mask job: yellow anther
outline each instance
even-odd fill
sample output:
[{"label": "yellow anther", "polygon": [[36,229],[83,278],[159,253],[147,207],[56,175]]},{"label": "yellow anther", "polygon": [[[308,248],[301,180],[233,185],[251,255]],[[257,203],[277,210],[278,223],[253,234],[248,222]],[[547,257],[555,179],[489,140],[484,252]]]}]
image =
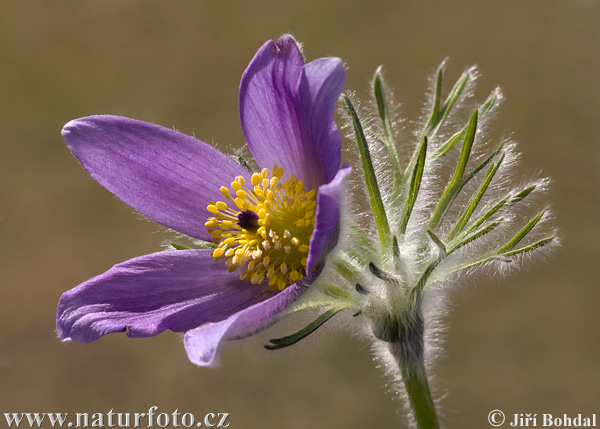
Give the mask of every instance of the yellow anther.
[{"label": "yellow anther", "polygon": [[306,267],[307,263],[307,257],[305,257],[301,259],[301,265],[305,267]]},{"label": "yellow anther", "polygon": [[220,223],[219,228],[223,230],[227,230],[232,228],[234,224],[232,221],[226,220],[222,220]]},{"label": "yellow anther", "polygon": [[236,192],[237,197],[242,199],[246,199],[247,198],[247,194],[244,190],[240,190]]},{"label": "yellow anther", "polygon": [[239,175],[241,176],[236,176],[236,181],[242,185],[242,187],[245,183],[245,180],[243,176]]},{"label": "yellow anther", "polygon": [[277,173],[276,171],[275,176],[279,178],[280,180],[283,176],[284,171],[282,167],[280,167],[277,169]]},{"label": "yellow anther", "polygon": [[225,254],[226,257],[230,257],[234,254],[235,250],[236,249],[228,249]]},{"label": "yellow anther", "polygon": [[207,210],[210,212],[215,214],[218,213],[219,210],[216,205],[210,204],[207,206]]},{"label": "yellow anther", "polygon": [[224,249],[219,247],[220,248],[216,248],[212,253],[212,256],[216,258],[220,258],[224,253]]},{"label": "yellow anther", "polygon": [[294,282],[295,282],[300,279],[300,273],[296,270],[292,270],[289,275],[290,279]]},{"label": "yellow anther", "polygon": [[304,182],[301,180],[296,184],[295,191],[297,193],[301,193],[299,192],[303,191],[304,186]]},{"label": "yellow anther", "polygon": [[242,189],[242,185],[239,182],[235,181],[231,183],[231,186],[234,191],[237,191]]},{"label": "yellow anther", "polygon": [[237,238],[231,237],[222,241],[221,244],[222,245],[225,247],[230,246],[230,245],[235,243]]},{"label": "yellow anther", "polygon": [[296,221],[295,225],[298,227],[303,227],[305,225],[305,221],[304,219],[300,219]]},{"label": "yellow anther", "polygon": [[300,252],[304,253],[308,252],[309,248],[309,246],[305,244],[303,244],[299,246],[298,249]]},{"label": "yellow anther", "polygon": [[268,169],[267,168],[263,168],[261,172],[261,175],[263,179],[266,179],[268,177],[269,173]]},{"label": "yellow anther", "polygon": [[245,208],[246,203],[245,202],[243,199],[238,197],[239,198],[235,198],[234,202],[239,209],[244,210]]},{"label": "yellow anther", "polygon": [[292,242],[295,246],[299,246],[300,241],[297,237],[293,237],[291,240]]},{"label": "yellow anther", "polygon": [[252,185],[257,186],[260,184],[261,180],[262,179],[260,174],[256,173],[254,173],[253,175],[252,173],[251,181]]},{"label": "yellow anther", "polygon": [[220,189],[220,191],[223,195],[224,196],[229,199],[230,197],[230,193],[228,188],[224,186],[221,186]]},{"label": "yellow anther", "polygon": [[232,273],[238,269],[240,267],[237,265],[231,265],[233,266],[229,267],[228,271],[231,273]]},{"label": "yellow anther", "polygon": [[224,202],[219,201],[219,202],[216,203],[216,207],[220,210],[226,210],[227,208],[227,204]]},{"label": "yellow anther", "polygon": [[205,227],[208,228],[214,228],[218,225],[218,221],[216,219],[212,218],[205,222]]},{"label": "yellow anther", "polygon": [[284,290],[286,286],[286,282],[284,278],[279,278],[277,282],[277,286],[279,290]]}]

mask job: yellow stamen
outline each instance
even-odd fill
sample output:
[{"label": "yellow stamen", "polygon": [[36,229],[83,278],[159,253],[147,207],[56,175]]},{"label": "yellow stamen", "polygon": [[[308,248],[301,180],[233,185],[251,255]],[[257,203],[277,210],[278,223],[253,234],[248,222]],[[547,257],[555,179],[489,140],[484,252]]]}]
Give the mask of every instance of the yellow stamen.
[{"label": "yellow stamen", "polygon": [[210,202],[206,209],[212,214],[206,221],[205,226],[219,246],[211,252],[216,261],[226,257],[225,266],[232,272],[241,267],[245,267],[239,278],[258,285],[267,279],[271,290],[282,290],[306,276],[306,256],[313,230],[316,203],[314,190],[305,191],[305,183],[292,174],[284,178],[284,169],[276,164],[271,170],[265,168],[259,173],[254,173],[248,182],[241,176],[237,176],[231,183],[231,187],[222,186],[219,190],[225,199],[234,203],[229,205],[225,201]]}]

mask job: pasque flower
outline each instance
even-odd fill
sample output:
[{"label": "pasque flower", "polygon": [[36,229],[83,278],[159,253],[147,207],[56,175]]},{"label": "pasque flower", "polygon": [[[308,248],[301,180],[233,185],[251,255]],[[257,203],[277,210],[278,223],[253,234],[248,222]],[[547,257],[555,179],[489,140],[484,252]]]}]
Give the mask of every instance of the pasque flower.
[{"label": "pasque flower", "polygon": [[185,345],[190,361],[204,366],[213,364],[219,347],[224,340],[242,338],[265,328],[278,320],[278,315],[301,295],[318,276],[324,260],[338,242],[341,201],[350,166],[340,168],[341,139],[333,118],[335,105],[344,85],[345,71],[339,58],[321,58],[306,64],[294,38],[285,36],[261,47],[242,76],[239,94],[241,126],[250,150],[260,170],[252,172],[215,148],[187,135],[152,124],[118,116],[92,116],[71,121],[63,128],[63,136],[69,148],[90,175],[120,199],[147,217],[169,228],[197,239],[213,243],[213,248],[166,251],[138,257],[122,263],[63,294],[57,309],[57,333],[65,341],[91,342],[108,333],[127,331],[129,337],[154,336],[167,329],[185,333]]},{"label": "pasque flower", "polygon": [[498,88],[474,110],[464,102],[470,98],[476,75],[474,67],[464,71],[443,100],[444,64],[434,75],[427,116],[419,120],[411,143],[400,130],[379,69],[374,75],[372,112],[364,114],[347,94],[340,98],[348,120],[350,138],[356,142],[362,168],[353,180],[353,196],[363,196],[371,208],[347,202],[345,186],[351,167],[340,167],[341,137],[333,120],[334,108],[343,88],[345,71],[339,58],[321,58],[306,65],[295,41],[287,35],[275,42],[269,41],[258,51],[242,77],[239,97],[242,128],[258,169],[254,171],[196,139],[156,125],[114,116],[94,116],[69,122],[62,131],[69,148],[92,177],[132,207],[157,222],[202,242],[204,248],[161,252],[129,260],[63,294],[58,306],[57,331],[62,340],[89,342],[111,332],[125,332],[132,337],[153,336],[167,329],[185,332],[185,346],[191,361],[202,366],[212,365],[222,341],[250,336],[288,315],[308,310],[317,317],[302,329],[264,345],[271,351],[296,344],[339,314],[345,326],[365,335],[407,406],[409,425],[421,428],[439,428],[436,406],[429,382],[429,373],[441,336],[449,292],[461,286],[463,279],[479,270],[504,272],[536,254],[550,250],[558,243],[547,206],[540,210],[534,197],[547,187],[547,178],[518,183],[513,172],[518,156],[510,139],[493,146],[484,133],[502,97]]}]

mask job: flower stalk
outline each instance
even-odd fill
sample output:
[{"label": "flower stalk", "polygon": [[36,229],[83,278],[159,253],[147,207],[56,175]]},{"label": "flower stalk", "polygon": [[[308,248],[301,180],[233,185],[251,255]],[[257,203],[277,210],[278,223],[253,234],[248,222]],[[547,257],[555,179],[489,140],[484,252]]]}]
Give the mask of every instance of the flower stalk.
[{"label": "flower stalk", "polygon": [[[389,343],[389,348],[391,355],[396,359],[401,375],[416,425],[420,428],[429,428],[434,429],[439,428],[437,415],[428,382],[424,363],[423,322],[422,315],[411,329],[407,329],[405,338],[401,341]],[[412,346],[407,349],[407,345]]]},{"label": "flower stalk", "polygon": [[[439,425],[435,406],[428,381],[425,364],[425,344],[424,335],[425,331],[424,320],[422,312],[423,286],[438,262],[434,260],[429,266],[416,286],[411,290],[409,302],[398,316],[391,311],[380,318],[373,321],[373,332],[376,338],[383,342],[396,367],[396,372],[399,374],[414,421],[418,428],[437,429]],[[399,285],[390,282],[387,287],[396,289]]]}]

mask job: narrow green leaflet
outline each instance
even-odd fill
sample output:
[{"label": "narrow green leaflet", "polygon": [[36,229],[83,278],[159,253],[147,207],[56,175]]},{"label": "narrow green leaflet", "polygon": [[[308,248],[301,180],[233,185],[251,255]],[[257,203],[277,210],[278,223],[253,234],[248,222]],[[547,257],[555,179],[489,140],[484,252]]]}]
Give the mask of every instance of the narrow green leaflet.
[{"label": "narrow green leaflet", "polygon": [[430,140],[433,139],[446,119],[450,111],[461,95],[472,74],[472,68],[464,72],[457,81],[442,106],[440,105],[443,69],[441,64],[437,72],[436,84],[434,100],[434,104],[431,115],[426,125],[423,134],[427,136]]},{"label": "narrow green leaflet", "polygon": [[427,232],[429,236],[434,243],[439,248],[443,255],[444,256],[445,256],[449,253],[446,245],[441,238],[437,236],[434,232],[428,229]]},{"label": "narrow green leaflet", "polygon": [[501,212],[513,206],[520,201],[529,195],[536,187],[536,185],[531,185],[514,195],[509,194],[495,204],[485,213],[473,222],[473,223],[466,231],[467,234],[477,228],[497,213]]},{"label": "narrow green leaflet", "polygon": [[173,242],[169,242],[170,246],[174,248],[176,250],[186,250],[190,249],[189,247]]},{"label": "narrow green leaflet", "polygon": [[[469,124],[466,124],[461,130],[457,132],[453,135],[444,143],[436,150],[432,157],[432,161],[436,160],[444,155],[451,149],[462,139],[463,139],[467,131]],[[479,111],[479,116],[482,120],[490,112],[492,108],[496,103],[498,99],[499,95],[499,91],[495,90],[484,103],[480,106]]]},{"label": "narrow green leaflet", "polygon": [[373,83],[373,88],[376,102],[385,138],[384,143],[389,155],[395,175],[395,181],[399,181],[402,176],[402,171],[400,159],[397,150],[396,143],[392,126],[392,122],[390,117],[384,89],[383,80],[381,73],[381,66],[375,72]]},{"label": "narrow green leaflet", "polygon": [[504,158],[504,154],[502,154],[498,162],[491,165],[483,181],[465,209],[455,225],[449,234],[447,239],[450,240],[454,239],[458,233],[462,232],[474,211],[478,205],[499,168]]},{"label": "narrow green leaflet", "polygon": [[375,222],[383,249],[390,249],[391,241],[391,235],[386,213],[375,173],[369,150],[362,126],[353,105],[347,96],[343,95],[342,97],[346,111],[350,117],[352,121],[357,142],[365,175],[365,179],[369,195]]},{"label": "narrow green leaflet", "polygon": [[290,346],[302,340],[315,331],[330,319],[338,313],[348,308],[346,307],[334,306],[322,314],[304,328],[293,334],[288,336],[270,340],[271,343],[264,346],[267,350],[274,350]]},{"label": "narrow green leaflet", "polygon": [[448,245],[448,254],[452,253],[459,248],[462,247],[470,242],[483,236],[492,231],[504,221],[504,218],[500,218],[487,225],[469,233],[459,235],[455,240],[451,241]]},{"label": "narrow green leaflet", "polygon": [[427,149],[427,137],[423,136],[420,146],[415,150],[415,152],[408,167],[412,169],[406,173],[410,175],[410,181],[406,190],[406,201],[403,205],[403,210],[399,228],[399,233],[404,234],[419,192],[421,182],[424,169]]},{"label": "narrow green leaflet", "polygon": [[435,210],[430,220],[430,230],[436,231],[448,209],[462,187],[466,182],[462,180],[465,168],[469,159],[477,128],[477,122],[478,112],[476,109],[471,117],[461,152],[454,174],[441,197]]},{"label": "narrow green leaflet", "polygon": [[500,254],[504,254],[506,252],[510,251],[530,232],[541,219],[546,212],[542,211],[532,219],[505,245],[501,247],[498,251]]},{"label": "narrow green leaflet", "polygon": [[555,239],[554,235],[540,240],[534,243],[515,250],[508,251],[503,253],[503,256],[509,257],[515,255],[524,253],[540,248],[553,241]]}]

